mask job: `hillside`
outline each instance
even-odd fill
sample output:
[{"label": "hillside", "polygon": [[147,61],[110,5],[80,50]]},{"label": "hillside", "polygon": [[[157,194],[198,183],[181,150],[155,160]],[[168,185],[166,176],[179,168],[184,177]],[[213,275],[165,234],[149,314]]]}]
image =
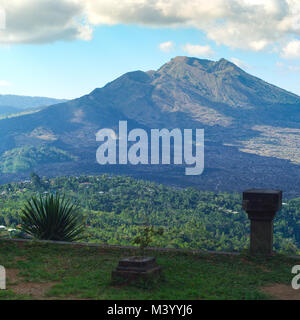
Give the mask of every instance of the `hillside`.
[{"label": "hillside", "polygon": [[48,164],[54,162],[62,162],[75,160],[76,159],[66,152],[51,146],[40,146],[36,147],[32,146],[24,146],[26,147],[13,149],[6,152],[0,157],[0,172],[5,173],[15,173],[32,169],[36,166],[40,164]]},{"label": "hillside", "polygon": [[[130,175],[178,186],[195,186],[203,190],[220,191],[240,191],[250,187],[283,189],[287,197],[297,197],[300,191],[300,152],[298,147],[300,128],[300,97],[263,81],[245,72],[232,63],[224,59],[214,61],[185,57],[176,57],[156,71],[145,72],[141,71],[130,72],[82,97],[71,101],[48,107],[38,112],[10,119],[0,120],[0,154],[20,147],[45,145],[55,147],[76,157],[77,161],[61,163],[38,164],[33,168],[41,175],[53,176],[61,174],[94,174],[106,172]],[[154,128],[205,128],[205,172],[200,176],[184,176],[184,167],[172,166],[101,166],[96,163],[95,156],[98,145],[95,140],[95,133],[101,128],[117,129],[119,120],[128,120],[129,128],[143,128],[147,130]],[[25,170],[14,174],[1,173],[0,182],[16,181],[28,177],[30,172]]]},{"label": "hillside", "polygon": [[[0,186],[0,224],[13,228],[21,223],[20,216],[25,201],[38,193],[44,194],[55,193],[65,194],[74,201],[78,201],[82,208],[82,217],[86,225],[85,241],[95,243],[125,245],[133,245],[133,240],[143,224],[148,223],[164,229],[164,235],[156,238],[152,245],[159,247],[222,251],[242,251],[249,246],[250,221],[241,206],[242,202],[241,194],[216,193],[198,190],[194,188],[178,189],[164,186],[146,181],[133,179],[128,177],[103,175],[92,177],[83,176],[77,177],[58,177],[54,179],[42,179],[33,183],[28,181]],[[285,202],[281,211],[277,213],[274,223],[274,249],[278,252],[298,254],[300,249],[300,211],[300,198]]]}]

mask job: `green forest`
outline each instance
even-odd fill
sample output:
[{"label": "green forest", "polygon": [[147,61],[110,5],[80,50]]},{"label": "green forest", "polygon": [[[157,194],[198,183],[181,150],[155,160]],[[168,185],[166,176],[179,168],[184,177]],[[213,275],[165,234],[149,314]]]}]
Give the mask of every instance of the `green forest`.
[{"label": "green forest", "polygon": [[[249,239],[250,223],[241,206],[242,200],[242,194],[217,193],[201,191],[194,188],[178,189],[142,180],[138,180],[124,176],[103,175],[99,176],[59,177],[53,179],[41,178],[33,173],[31,180],[15,183],[0,185],[0,224],[15,229],[21,222],[20,215],[26,201],[36,194],[64,194],[73,201],[80,203],[82,218],[85,224],[85,242],[124,245],[134,245],[134,238],[146,223],[164,229],[164,233],[155,237],[152,245],[160,247],[199,249],[200,250],[235,251],[245,250],[249,245]],[[274,241],[275,251],[287,253],[299,253],[300,243],[300,198],[284,202],[274,221]]]},{"label": "green forest", "polygon": [[5,173],[15,173],[29,170],[38,164],[46,164],[52,162],[61,162],[73,160],[76,158],[65,151],[54,147],[50,147],[45,145],[34,147],[36,146],[27,146],[13,149],[4,153],[4,154],[0,156],[0,172]]}]

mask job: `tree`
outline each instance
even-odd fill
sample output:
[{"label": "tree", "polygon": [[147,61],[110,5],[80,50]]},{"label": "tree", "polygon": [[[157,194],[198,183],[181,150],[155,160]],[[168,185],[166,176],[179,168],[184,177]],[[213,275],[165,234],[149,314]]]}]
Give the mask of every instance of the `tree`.
[{"label": "tree", "polygon": [[41,188],[43,185],[41,179],[38,174],[37,174],[34,172],[32,172],[30,176],[31,178],[32,185],[36,188]]}]

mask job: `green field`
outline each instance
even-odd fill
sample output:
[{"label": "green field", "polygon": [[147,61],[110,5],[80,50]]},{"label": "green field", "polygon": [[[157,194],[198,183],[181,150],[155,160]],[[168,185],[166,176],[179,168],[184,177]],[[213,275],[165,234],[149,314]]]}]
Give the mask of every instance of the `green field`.
[{"label": "green field", "polygon": [[31,242],[16,242],[0,240],[0,263],[6,267],[7,275],[7,290],[0,292],[0,299],[117,299],[188,299],[192,300],[215,299],[270,299],[274,297],[263,292],[263,287],[280,283],[289,289],[292,277],[291,270],[292,266],[299,263],[299,261],[283,255],[277,255],[265,259],[248,256],[246,252],[239,255],[225,255],[178,252],[164,252],[152,251],[147,253],[155,256],[159,265],[163,267],[163,276],[159,282],[115,285],[111,281],[111,271],[115,269],[120,258],[137,254],[129,249],[115,249],[99,247],[86,247],[75,245],[65,245]]}]

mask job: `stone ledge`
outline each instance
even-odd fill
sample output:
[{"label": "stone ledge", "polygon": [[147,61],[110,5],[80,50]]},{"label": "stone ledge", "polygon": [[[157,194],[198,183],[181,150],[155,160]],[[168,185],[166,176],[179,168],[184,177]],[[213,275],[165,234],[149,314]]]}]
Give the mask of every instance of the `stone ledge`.
[{"label": "stone ledge", "polygon": [[[139,247],[135,246],[110,245],[106,244],[95,243],[77,242],[66,242],[62,241],[42,240],[20,239],[16,239],[2,238],[0,241],[2,240],[16,242],[28,242],[45,243],[63,245],[77,246],[88,247],[94,247],[106,249],[118,249],[139,250]],[[196,250],[192,249],[170,248],[153,247],[145,248],[145,251],[154,252],[175,252],[191,254],[191,255],[196,254],[204,254],[225,255],[240,255],[240,252],[232,252],[214,251]],[[287,258],[300,259],[300,255],[291,255]]]},{"label": "stone ledge", "polygon": [[[40,243],[45,243],[63,245],[77,246],[88,247],[94,247],[106,249],[106,248],[111,249],[121,249],[136,250],[136,251],[140,250],[138,246],[134,246],[112,245],[96,243],[76,242],[55,241],[49,240],[44,240],[22,239],[16,239],[2,238],[1,240],[16,242]],[[150,247],[145,249],[145,251],[154,252],[180,252],[190,254],[205,254],[226,255],[239,255],[239,252],[230,252],[214,251],[196,250],[192,249],[172,248]]]}]

